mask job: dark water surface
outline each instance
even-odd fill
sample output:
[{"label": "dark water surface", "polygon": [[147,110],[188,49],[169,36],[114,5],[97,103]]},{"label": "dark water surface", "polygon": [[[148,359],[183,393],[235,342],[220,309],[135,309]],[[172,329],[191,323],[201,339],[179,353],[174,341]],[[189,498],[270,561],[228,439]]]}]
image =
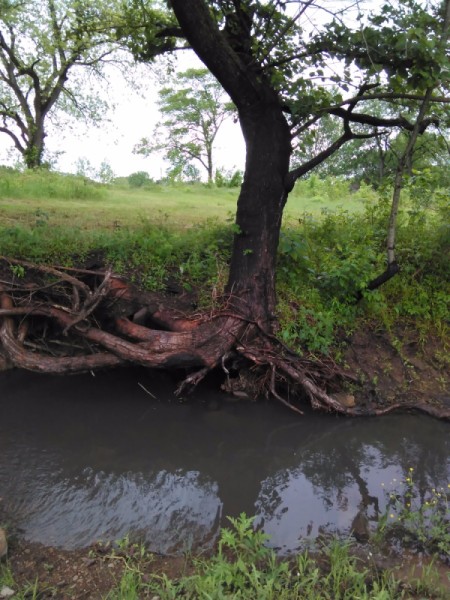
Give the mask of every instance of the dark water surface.
[{"label": "dark water surface", "polygon": [[[61,378],[12,372],[0,375],[0,517],[19,529],[28,540],[71,548],[85,546],[97,540],[115,540],[129,533],[133,539],[145,540],[153,551],[166,553],[210,546],[217,538],[220,527],[227,524],[226,515],[253,514],[271,537],[271,544],[284,552],[296,550],[306,538],[314,538],[323,530],[347,532],[362,509],[374,521],[377,511],[385,508],[385,490],[398,489],[412,467],[419,499],[430,488],[446,487],[450,477],[450,424],[417,415],[397,415],[374,419],[352,420],[323,415],[299,416],[276,404],[229,403],[215,391],[198,390],[195,402],[181,403],[173,397],[173,383],[140,370],[123,371]],[[157,397],[152,398],[141,386]]]}]

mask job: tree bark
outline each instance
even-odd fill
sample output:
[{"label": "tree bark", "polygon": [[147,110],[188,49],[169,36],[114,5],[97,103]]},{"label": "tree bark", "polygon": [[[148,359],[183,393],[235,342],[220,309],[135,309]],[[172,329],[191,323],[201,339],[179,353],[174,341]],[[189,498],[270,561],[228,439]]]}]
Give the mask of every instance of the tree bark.
[{"label": "tree bark", "polygon": [[246,145],[246,163],[243,183],[238,201],[235,235],[227,290],[234,309],[244,316],[256,321],[261,328],[268,329],[275,310],[275,264],[283,211],[287,198],[287,178],[291,152],[290,131],[282,110],[280,101],[273,87],[257,69],[251,66],[251,56],[234,49],[224,33],[219,30],[209,11],[207,4],[202,0],[171,0],[171,5],[187,39],[200,59],[218,80],[236,105]]},{"label": "tree bark", "polygon": [[283,211],[288,195],[286,180],[289,170],[289,162],[291,151],[289,128],[280,108],[272,103],[261,99],[259,107],[252,106],[251,111],[241,111],[240,118],[247,149],[244,179],[237,205],[236,226],[227,290],[242,313],[256,321],[265,329],[270,329],[270,321],[273,317],[276,303],[275,290],[275,265]]}]

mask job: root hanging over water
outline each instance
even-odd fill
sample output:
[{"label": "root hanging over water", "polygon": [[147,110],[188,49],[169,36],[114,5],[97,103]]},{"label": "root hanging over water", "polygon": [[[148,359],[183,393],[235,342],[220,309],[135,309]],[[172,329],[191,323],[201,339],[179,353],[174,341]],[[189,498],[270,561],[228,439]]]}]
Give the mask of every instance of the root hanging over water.
[{"label": "root hanging over water", "polygon": [[[227,309],[201,314],[185,314],[159,294],[140,291],[107,269],[103,271],[45,266],[2,257],[0,263],[3,268],[0,284],[0,370],[12,367],[53,374],[77,373],[126,365],[137,365],[154,369],[185,369],[187,374],[176,393],[190,392],[212,369],[221,368],[227,380],[223,388],[236,395],[272,397],[299,415],[304,414],[298,405],[299,398],[307,399],[313,409],[353,416],[372,414],[379,415],[401,408],[414,408],[440,418],[450,418],[450,411],[420,404],[395,404],[385,408],[348,406],[340,402],[336,394],[345,382],[357,385],[356,379],[341,369],[330,359],[314,360],[299,356],[254,321]],[[242,390],[231,389],[230,366],[237,364],[241,373],[240,382]],[[15,276],[5,277],[9,270]]]}]

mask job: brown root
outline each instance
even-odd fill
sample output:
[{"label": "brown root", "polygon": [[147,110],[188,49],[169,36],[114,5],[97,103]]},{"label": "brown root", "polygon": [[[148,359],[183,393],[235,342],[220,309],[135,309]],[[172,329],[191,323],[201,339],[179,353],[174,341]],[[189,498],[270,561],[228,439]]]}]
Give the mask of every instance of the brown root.
[{"label": "brown root", "polygon": [[0,263],[25,266],[32,274],[32,279],[4,281],[0,290],[0,370],[13,366],[29,370],[50,373],[73,373],[133,364],[160,369],[188,369],[188,374],[178,388],[178,394],[192,389],[216,366],[221,366],[230,383],[230,376],[227,364],[239,360],[255,373],[253,384],[248,389],[239,391],[244,396],[270,396],[298,414],[304,414],[290,399],[304,395],[314,409],[354,416],[365,414],[383,414],[399,408],[415,408],[437,417],[450,418],[449,412],[431,406],[398,404],[385,408],[364,409],[342,405],[333,395],[345,381],[357,382],[330,360],[313,360],[298,356],[258,323],[226,308],[213,314],[196,315],[192,318],[173,307],[165,307],[160,296],[138,290],[113,274],[110,270],[100,271],[69,269],[47,267],[16,260],[3,258]]}]

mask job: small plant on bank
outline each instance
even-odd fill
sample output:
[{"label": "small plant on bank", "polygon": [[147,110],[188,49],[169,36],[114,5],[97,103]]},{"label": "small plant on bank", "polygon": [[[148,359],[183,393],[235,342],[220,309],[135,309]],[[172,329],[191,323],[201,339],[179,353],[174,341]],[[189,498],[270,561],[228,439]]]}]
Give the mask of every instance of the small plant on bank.
[{"label": "small plant on bank", "polygon": [[149,592],[162,600],[206,598],[210,600],[221,600],[225,598],[240,598],[248,600],[313,600],[328,598],[335,600],[388,600],[402,597],[397,594],[400,586],[390,576],[380,577],[376,573],[372,576],[367,569],[361,566],[358,558],[350,555],[350,544],[336,540],[324,548],[322,554],[317,560],[306,551],[291,560],[277,558],[274,550],[266,546],[268,536],[253,528],[253,519],[242,513],[238,519],[229,519],[233,527],[222,529],[217,554],[210,559],[194,561],[195,574],[172,580],[165,575],[154,576],[148,585]]},{"label": "small plant on bank", "polygon": [[385,513],[380,519],[375,537],[377,541],[394,540],[408,547],[412,547],[422,551],[448,559],[450,555],[450,517],[449,506],[450,482],[446,487],[432,488],[428,490],[419,499],[417,491],[414,489],[413,478],[414,469],[411,467],[407,476],[401,484],[400,491],[394,490],[389,493],[388,501]]}]

